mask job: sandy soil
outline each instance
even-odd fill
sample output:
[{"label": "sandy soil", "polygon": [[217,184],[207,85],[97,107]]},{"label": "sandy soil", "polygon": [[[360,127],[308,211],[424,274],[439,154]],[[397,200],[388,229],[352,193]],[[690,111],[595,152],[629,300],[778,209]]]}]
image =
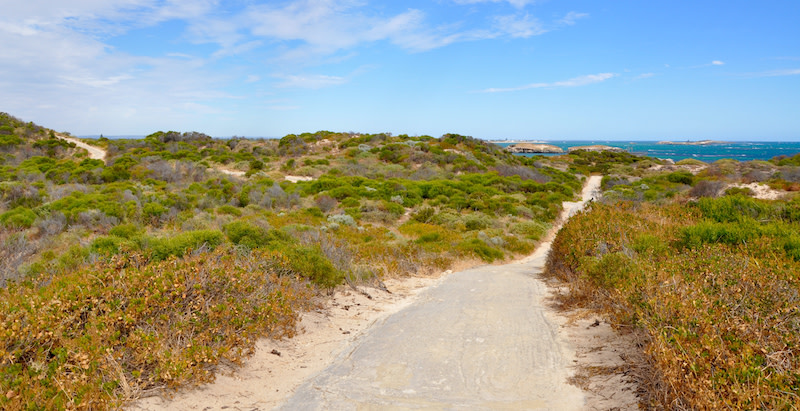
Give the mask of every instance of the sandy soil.
[{"label": "sandy soil", "polygon": [[787,195],[787,192],[780,190],[775,190],[764,184],[753,182],[755,183],[743,184],[732,184],[726,187],[726,189],[731,187],[746,188],[752,190],[754,194],[753,197],[760,199],[774,200],[779,199]]},{"label": "sandy soil", "polygon": [[652,171],[670,171],[672,172],[682,170],[688,171],[695,175],[709,166],[706,164],[699,165],[689,164],[684,164],[680,165],[674,164],[669,164],[665,165],[654,165],[647,170]]},{"label": "sandy soil", "polygon": [[105,162],[106,155],[106,151],[101,148],[90,145],[81,141],[77,139],[60,134],[55,134],[57,138],[76,144],[77,146],[86,150],[89,152],[89,159],[95,159],[100,160]]},{"label": "sandy soil", "polygon": [[309,176],[297,176],[287,175],[286,177],[285,175],[285,180],[294,183],[296,183],[300,181],[310,181],[314,180],[314,178]]},{"label": "sandy soil", "polygon": [[225,174],[234,176],[238,177],[242,177],[246,175],[246,172],[238,170],[235,170],[219,167],[215,168],[213,168]]}]

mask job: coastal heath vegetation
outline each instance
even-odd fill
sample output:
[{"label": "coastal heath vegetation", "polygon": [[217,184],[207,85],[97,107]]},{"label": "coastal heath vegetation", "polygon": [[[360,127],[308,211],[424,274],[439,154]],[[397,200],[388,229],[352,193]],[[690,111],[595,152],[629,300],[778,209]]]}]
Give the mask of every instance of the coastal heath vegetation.
[{"label": "coastal heath vegetation", "polygon": [[567,156],[555,159],[516,157],[495,145],[466,136],[445,133],[442,137],[326,132],[291,134],[279,139],[213,138],[198,132],[157,131],[143,138],[84,140],[106,151],[105,161],[89,159],[85,151],[58,137],[54,131],[1,113],[0,122],[0,409],[115,409],[140,396],[210,381],[221,364],[239,364],[251,353],[258,338],[288,338],[295,334],[299,314],[321,303],[335,286],[366,287],[389,276],[420,275],[449,269],[454,262],[478,264],[506,261],[530,253],[559,213],[564,200],[574,200],[590,167],[603,167],[603,159]]},{"label": "coastal heath vegetation", "polygon": [[558,299],[565,308],[584,307],[604,312],[621,331],[633,332],[640,343],[648,363],[638,364],[633,376],[640,382],[642,407],[660,409],[795,409],[800,407],[800,312],[798,308],[800,286],[800,198],[787,191],[778,192],[780,198],[768,200],[753,198],[754,191],[735,188],[755,182],[772,187],[786,188],[800,167],[792,162],[799,156],[763,162],[739,162],[727,160],[702,165],[686,163],[606,175],[603,180],[604,198],[569,220],[554,240],[545,275],[564,281],[567,290]]}]

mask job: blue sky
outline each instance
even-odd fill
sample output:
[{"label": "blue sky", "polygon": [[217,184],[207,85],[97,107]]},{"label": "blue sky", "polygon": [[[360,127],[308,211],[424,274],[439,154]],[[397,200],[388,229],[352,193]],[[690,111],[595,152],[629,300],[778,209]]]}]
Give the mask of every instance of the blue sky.
[{"label": "blue sky", "polygon": [[215,136],[275,136],[319,130],[439,135],[452,132],[488,139],[571,139],[622,140],[699,139],[800,141],[800,2],[794,0],[737,1],[677,0],[431,0],[427,1],[313,0],[265,1],[247,0],[26,0],[4,5],[0,21],[0,111],[75,135],[144,135],[159,130],[198,131]]}]

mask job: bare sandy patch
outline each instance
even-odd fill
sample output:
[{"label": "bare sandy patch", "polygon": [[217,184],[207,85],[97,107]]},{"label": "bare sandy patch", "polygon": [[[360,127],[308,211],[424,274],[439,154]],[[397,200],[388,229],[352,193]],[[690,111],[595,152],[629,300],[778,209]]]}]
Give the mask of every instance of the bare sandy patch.
[{"label": "bare sandy patch", "polygon": [[286,175],[284,180],[294,183],[296,183],[300,181],[310,181],[314,180],[314,178],[309,176],[298,176]]},{"label": "bare sandy patch", "polygon": [[79,140],[65,135],[59,134],[55,134],[57,138],[73,143],[77,146],[84,149],[88,151],[90,159],[96,159],[105,162],[105,160],[107,153],[104,149],[90,145]]},{"label": "bare sandy patch", "polygon": [[244,177],[247,173],[243,171],[230,169],[221,167],[216,167],[218,168],[213,168],[225,174],[234,176],[239,177]]},{"label": "bare sandy patch", "polygon": [[599,315],[589,310],[579,309],[572,311],[559,313],[555,318],[566,338],[572,345],[575,352],[574,365],[574,375],[569,379],[571,383],[584,390],[586,398],[586,410],[639,410],[638,386],[635,370],[644,362],[641,350],[637,346],[633,333],[621,333]]},{"label": "bare sandy patch", "polygon": [[654,165],[647,170],[650,171],[658,171],[656,172],[665,171],[673,172],[678,171],[687,171],[695,175],[704,170],[709,166],[706,164],[668,164],[664,165]]},{"label": "bare sandy patch", "polygon": [[731,187],[742,188],[750,189],[753,193],[753,197],[759,199],[775,200],[780,199],[786,196],[787,192],[780,190],[775,190],[764,184],[753,182],[755,183],[743,184],[742,183],[736,184],[732,184],[726,187],[726,189]]}]

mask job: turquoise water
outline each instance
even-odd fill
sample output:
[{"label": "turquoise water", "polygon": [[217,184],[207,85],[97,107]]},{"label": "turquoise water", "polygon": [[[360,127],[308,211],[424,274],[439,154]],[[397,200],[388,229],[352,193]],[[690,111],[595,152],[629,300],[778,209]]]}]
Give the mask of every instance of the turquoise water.
[{"label": "turquoise water", "polygon": [[[726,158],[740,161],[759,160],[768,160],[774,157],[782,155],[791,156],[800,153],[800,142],[735,142],[700,146],[678,145],[660,145],[653,141],[626,142],[622,141],[548,141],[544,143],[561,147],[566,151],[568,147],[597,144],[623,148],[627,151],[634,154],[666,159],[668,158],[677,161],[688,158],[692,158],[706,162],[713,162],[717,160]],[[504,147],[514,143],[496,143]],[[526,156],[532,156],[536,154],[518,154]]]}]

